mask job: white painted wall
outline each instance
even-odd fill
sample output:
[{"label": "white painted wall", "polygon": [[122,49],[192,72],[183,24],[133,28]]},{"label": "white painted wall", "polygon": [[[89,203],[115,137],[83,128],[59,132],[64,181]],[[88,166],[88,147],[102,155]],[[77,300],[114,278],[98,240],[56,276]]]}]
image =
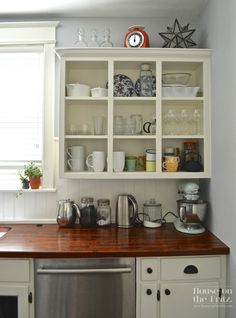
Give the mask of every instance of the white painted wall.
[{"label": "white painted wall", "polygon": [[235,38],[236,26],[236,4],[235,0],[210,0],[208,5],[203,13],[199,23],[199,40],[202,47],[212,48],[212,119],[212,178],[210,182],[205,183],[205,187],[211,206],[210,216],[208,222],[210,229],[226,243],[231,249],[228,267],[228,286],[233,288],[233,308],[227,308],[227,317],[230,318],[236,317],[236,238],[235,234],[236,216],[235,194],[236,186],[236,102],[236,42]]}]

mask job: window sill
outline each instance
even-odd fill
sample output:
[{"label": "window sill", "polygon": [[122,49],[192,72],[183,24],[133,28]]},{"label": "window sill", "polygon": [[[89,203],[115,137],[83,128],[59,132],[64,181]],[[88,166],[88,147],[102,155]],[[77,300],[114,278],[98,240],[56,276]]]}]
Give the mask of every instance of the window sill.
[{"label": "window sill", "polygon": [[13,192],[22,191],[24,193],[51,193],[49,192],[53,193],[57,191],[57,189],[55,188],[49,188],[33,189],[12,189],[14,188],[8,189],[1,189],[0,187],[0,192]]}]

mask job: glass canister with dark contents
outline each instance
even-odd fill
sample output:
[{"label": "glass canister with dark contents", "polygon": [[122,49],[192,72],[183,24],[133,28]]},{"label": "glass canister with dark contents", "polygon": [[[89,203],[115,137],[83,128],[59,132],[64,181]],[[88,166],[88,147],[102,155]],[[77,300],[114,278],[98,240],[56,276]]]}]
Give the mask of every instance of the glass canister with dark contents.
[{"label": "glass canister with dark contents", "polygon": [[81,200],[81,216],[80,220],[81,226],[89,227],[93,227],[97,226],[97,219],[96,210],[94,204],[94,199],[91,197],[82,197]]}]

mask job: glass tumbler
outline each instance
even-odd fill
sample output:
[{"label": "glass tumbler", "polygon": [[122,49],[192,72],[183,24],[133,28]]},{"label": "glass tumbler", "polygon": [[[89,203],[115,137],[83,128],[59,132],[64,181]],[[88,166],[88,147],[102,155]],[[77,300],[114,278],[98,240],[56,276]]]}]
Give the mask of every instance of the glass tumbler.
[{"label": "glass tumbler", "polygon": [[114,127],[113,129],[114,135],[123,135],[125,131],[124,128],[125,128],[124,125],[124,120],[123,116],[114,116],[114,122],[113,127]]}]

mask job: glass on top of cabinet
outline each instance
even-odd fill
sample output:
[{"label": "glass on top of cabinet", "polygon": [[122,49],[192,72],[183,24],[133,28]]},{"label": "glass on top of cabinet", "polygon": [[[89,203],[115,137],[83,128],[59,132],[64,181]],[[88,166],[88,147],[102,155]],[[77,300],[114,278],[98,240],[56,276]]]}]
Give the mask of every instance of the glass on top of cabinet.
[{"label": "glass on top of cabinet", "polygon": [[108,61],[96,60],[97,61],[89,60],[72,60],[64,62],[66,63],[65,68],[65,84],[72,84],[77,83],[87,85],[91,88],[100,87],[105,89],[108,79]]},{"label": "glass on top of cabinet", "polygon": [[170,97],[171,98],[177,97],[178,98],[184,97],[185,98],[204,97],[203,76],[203,66],[204,68],[203,62],[192,62],[172,61],[170,62],[162,62],[162,85],[163,97],[166,98]]},{"label": "glass on top of cabinet", "polygon": [[[113,94],[115,98],[139,98],[146,99],[155,98],[156,94],[156,63],[153,61],[123,61],[114,61],[114,71],[113,90]],[[141,65],[148,64],[150,68],[152,75],[152,96],[146,97],[141,96],[141,86],[140,77]]]}]

